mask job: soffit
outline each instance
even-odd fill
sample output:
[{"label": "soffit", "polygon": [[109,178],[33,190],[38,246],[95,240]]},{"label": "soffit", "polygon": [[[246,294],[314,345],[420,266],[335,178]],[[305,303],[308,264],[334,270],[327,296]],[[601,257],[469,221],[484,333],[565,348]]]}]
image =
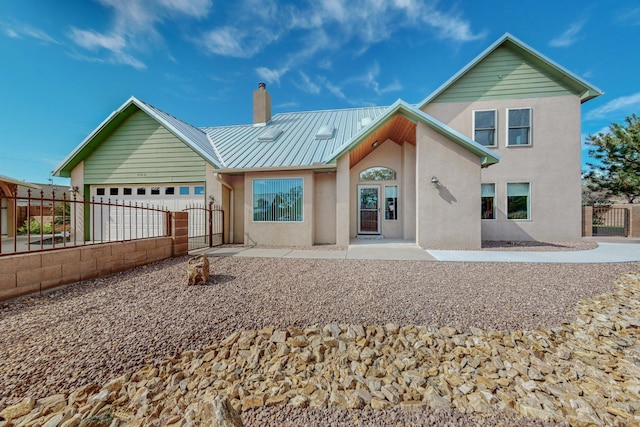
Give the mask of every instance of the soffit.
[{"label": "soffit", "polygon": [[406,142],[416,146],[416,124],[401,115],[397,115],[372,134],[360,144],[352,149],[349,153],[350,163],[350,167],[354,166],[376,149],[373,145],[375,141],[379,142],[378,147],[386,141],[391,140],[399,144]]}]

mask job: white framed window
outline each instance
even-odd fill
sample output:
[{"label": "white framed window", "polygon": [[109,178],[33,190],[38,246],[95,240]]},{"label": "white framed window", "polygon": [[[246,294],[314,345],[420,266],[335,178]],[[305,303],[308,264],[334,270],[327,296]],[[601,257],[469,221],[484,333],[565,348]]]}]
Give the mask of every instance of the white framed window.
[{"label": "white framed window", "polygon": [[474,140],[480,144],[487,147],[497,147],[497,135],[496,131],[497,127],[497,110],[479,110],[473,112],[473,118]]},{"label": "white framed window", "polygon": [[394,221],[398,219],[398,185],[387,185],[384,187],[385,191],[385,220],[390,220]]},{"label": "white framed window", "polygon": [[492,219],[490,220],[496,219],[496,201],[495,190],[496,186],[495,183],[481,183],[481,219]]},{"label": "white framed window", "polygon": [[253,179],[253,221],[258,222],[303,222],[303,178],[279,178],[277,179]]},{"label": "white framed window", "polygon": [[507,146],[526,146],[531,145],[531,132],[532,112],[531,108],[521,108],[517,109],[507,109]]},{"label": "white framed window", "polygon": [[179,194],[182,195],[189,195],[190,193],[190,187],[188,186],[180,186],[179,189]]},{"label": "white framed window", "polygon": [[507,183],[507,201],[506,211],[507,219],[512,220],[531,220],[531,210],[530,183],[526,182],[519,182],[517,183]]},{"label": "white framed window", "polygon": [[205,192],[205,187],[203,186],[195,186],[194,189],[194,194],[197,195],[203,195]]}]

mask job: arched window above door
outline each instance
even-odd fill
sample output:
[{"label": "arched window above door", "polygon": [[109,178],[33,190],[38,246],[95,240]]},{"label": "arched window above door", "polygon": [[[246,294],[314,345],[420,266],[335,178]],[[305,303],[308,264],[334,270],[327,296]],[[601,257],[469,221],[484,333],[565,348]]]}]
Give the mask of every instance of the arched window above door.
[{"label": "arched window above door", "polygon": [[396,180],[396,172],[392,169],[384,167],[371,167],[360,172],[359,177],[359,181],[385,181]]}]

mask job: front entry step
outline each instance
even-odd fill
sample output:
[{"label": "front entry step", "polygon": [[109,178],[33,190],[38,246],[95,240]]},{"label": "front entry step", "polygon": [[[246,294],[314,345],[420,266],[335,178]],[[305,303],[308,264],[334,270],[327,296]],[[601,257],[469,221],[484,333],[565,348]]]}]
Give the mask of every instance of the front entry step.
[{"label": "front entry step", "polygon": [[363,240],[379,240],[384,239],[384,236],[382,235],[357,235],[357,238]]}]

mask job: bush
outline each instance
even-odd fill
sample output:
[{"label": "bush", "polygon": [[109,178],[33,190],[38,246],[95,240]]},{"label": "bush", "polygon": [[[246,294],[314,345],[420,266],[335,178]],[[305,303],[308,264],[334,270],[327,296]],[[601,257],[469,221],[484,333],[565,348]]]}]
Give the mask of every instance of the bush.
[{"label": "bush", "polygon": [[28,234],[28,232],[31,234],[51,234],[53,230],[52,224],[44,224],[41,228],[41,225],[39,221],[33,219],[31,220],[26,220],[23,226],[18,228],[18,234]]}]

